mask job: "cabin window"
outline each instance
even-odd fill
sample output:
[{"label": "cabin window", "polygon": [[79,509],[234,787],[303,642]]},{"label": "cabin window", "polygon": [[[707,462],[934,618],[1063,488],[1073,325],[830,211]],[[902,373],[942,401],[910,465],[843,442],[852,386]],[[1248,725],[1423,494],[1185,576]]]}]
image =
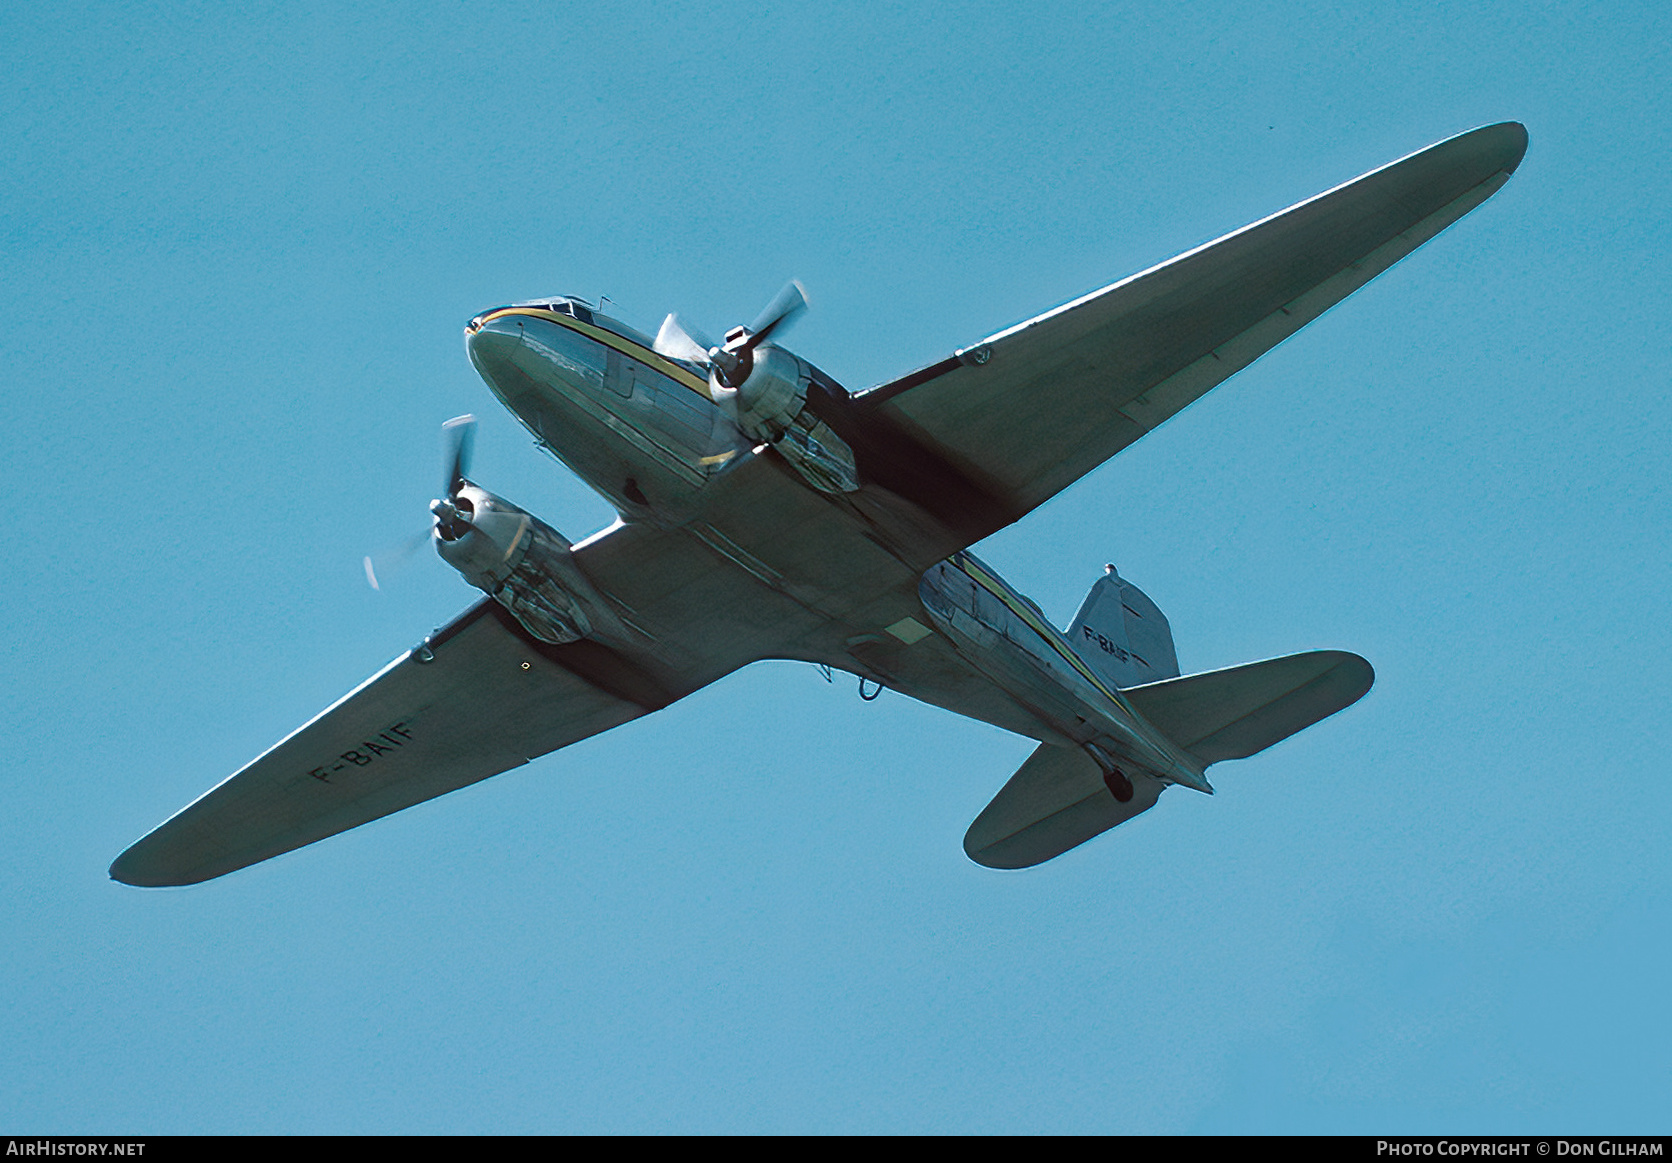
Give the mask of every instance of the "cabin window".
[{"label": "cabin window", "polygon": [[633,395],[636,378],[646,378],[642,370],[631,359],[613,354],[611,362],[615,365],[608,379],[608,384],[615,394],[625,399],[630,399]]}]

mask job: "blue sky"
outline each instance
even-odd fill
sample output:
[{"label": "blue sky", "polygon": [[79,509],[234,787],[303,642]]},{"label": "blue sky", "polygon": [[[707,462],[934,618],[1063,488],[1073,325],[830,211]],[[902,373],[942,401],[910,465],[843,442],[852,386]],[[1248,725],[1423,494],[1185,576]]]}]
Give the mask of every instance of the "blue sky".
[{"label": "blue sky", "polygon": [[[0,20],[0,228],[5,260],[0,433],[12,484],[0,669],[7,695],[0,844],[0,1125],[14,1132],[1062,1131],[1665,1132],[1672,1084],[1668,849],[1668,275],[1672,18],[1660,4],[993,6],[408,5],[12,6]],[[749,317],[792,275],[814,300],[789,345],[857,390],[1459,131],[1506,118],[1529,126],[1527,161],[1488,204],[1234,380],[978,551],[1062,624],[1109,560],[1167,611],[1186,672],[1319,646],[1362,652],[1379,674],[1362,703],[1254,759],[1214,769],[1215,798],[1175,790],[1147,815],[1035,871],[1002,875],[965,860],[962,830],[1028,753],[1029,742],[889,694],[868,705],[806,665],[758,665],[664,712],[441,800],[203,887],[141,892],[105,879],[117,852],[465,606],[472,591],[428,557],[374,594],[358,562],[424,524],[447,416],[481,414],[475,475],[576,539],[608,523],[607,508],[498,410],[462,355],[461,325],[480,308],[552,292],[609,297],[625,320],[651,330],[670,309],[713,334]]]}]

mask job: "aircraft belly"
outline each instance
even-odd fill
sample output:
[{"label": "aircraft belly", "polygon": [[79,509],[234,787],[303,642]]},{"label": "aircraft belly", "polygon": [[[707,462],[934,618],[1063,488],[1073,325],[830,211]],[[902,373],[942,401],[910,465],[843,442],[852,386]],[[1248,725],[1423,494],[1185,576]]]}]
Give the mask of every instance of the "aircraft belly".
[{"label": "aircraft belly", "polygon": [[884,543],[875,526],[855,514],[851,499],[813,491],[770,451],[745,454],[712,479],[701,495],[699,515],[671,530],[618,529],[575,548],[577,561],[625,622],[644,638],[646,667],[667,669],[692,681],[709,681],[750,660],[784,658],[821,663],[858,674],[922,701],[1043,741],[1070,742],[959,654],[945,636],[935,631],[918,595],[921,567]]},{"label": "aircraft belly", "polygon": [[694,495],[705,486],[713,471],[738,451],[718,429],[709,400],[668,399],[693,394],[688,389],[592,341],[540,320],[508,319],[488,324],[470,339],[470,355],[481,376],[509,410],[539,439],[539,443],[624,511],[653,516],[661,523],[675,523],[691,515]]},{"label": "aircraft belly", "polygon": [[853,632],[879,631],[919,609],[914,594],[917,571],[890,546],[854,517],[840,497],[809,488],[799,475],[771,450],[745,453],[712,478],[700,500],[700,516],[688,525],[692,535],[708,544],[715,553],[756,576],[763,583],[838,621],[853,623]]},{"label": "aircraft belly", "polygon": [[914,502],[871,483],[850,494],[814,490],[776,450],[728,448],[705,466],[692,446],[679,447],[628,405],[655,375],[618,352],[601,357],[581,346],[589,341],[541,321],[500,320],[472,337],[471,356],[497,395],[552,452],[637,521],[665,532],[653,554],[624,568],[602,561],[632,541],[613,535],[578,553],[579,564],[641,641],[624,645],[624,653],[665,684],[691,689],[757,658],[801,658],[852,671],[924,701],[1058,746],[1099,740],[1127,762],[1164,770],[1169,764],[1146,753],[1140,735],[1076,686],[1076,678],[972,625],[961,629],[935,621],[918,590],[925,571],[960,548],[968,536]]},{"label": "aircraft belly", "polygon": [[839,656],[829,663],[854,671],[855,660],[863,667],[862,674],[898,692],[918,700],[1041,742],[1067,746],[1075,741],[1051,726],[1039,713],[971,663],[938,633],[908,646],[886,635],[847,646],[845,659]]},{"label": "aircraft belly", "polygon": [[961,655],[999,687],[1009,692],[1063,737],[1078,743],[1106,740],[1128,760],[1147,767],[1166,766],[1163,757],[1152,755],[1132,726],[1088,692],[1077,689],[1076,676],[1021,648],[1005,637],[960,612],[949,619],[937,618],[936,623]]}]

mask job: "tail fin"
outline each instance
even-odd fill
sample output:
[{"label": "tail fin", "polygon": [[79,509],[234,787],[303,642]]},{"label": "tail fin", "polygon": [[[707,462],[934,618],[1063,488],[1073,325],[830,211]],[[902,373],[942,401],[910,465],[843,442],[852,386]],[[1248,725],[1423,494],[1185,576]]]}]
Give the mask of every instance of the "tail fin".
[{"label": "tail fin", "polygon": [[1068,637],[1085,662],[1119,688],[1154,682],[1180,674],[1169,623],[1157,606],[1136,586],[1119,576],[1113,565],[1108,565],[1105,576],[1095,582],[1068,631]]}]

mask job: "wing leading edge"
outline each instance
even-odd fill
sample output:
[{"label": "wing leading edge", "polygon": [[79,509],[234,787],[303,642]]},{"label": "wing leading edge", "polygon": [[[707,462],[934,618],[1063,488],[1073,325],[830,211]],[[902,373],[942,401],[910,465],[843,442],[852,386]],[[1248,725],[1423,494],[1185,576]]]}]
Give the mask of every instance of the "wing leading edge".
[{"label": "wing leading edge", "polygon": [[1511,121],[1454,137],[966,348],[957,357],[855,396],[855,403],[902,426],[1023,513],[1036,507],[1251,362],[1490,197],[1519,165],[1528,143],[1524,127]]}]

